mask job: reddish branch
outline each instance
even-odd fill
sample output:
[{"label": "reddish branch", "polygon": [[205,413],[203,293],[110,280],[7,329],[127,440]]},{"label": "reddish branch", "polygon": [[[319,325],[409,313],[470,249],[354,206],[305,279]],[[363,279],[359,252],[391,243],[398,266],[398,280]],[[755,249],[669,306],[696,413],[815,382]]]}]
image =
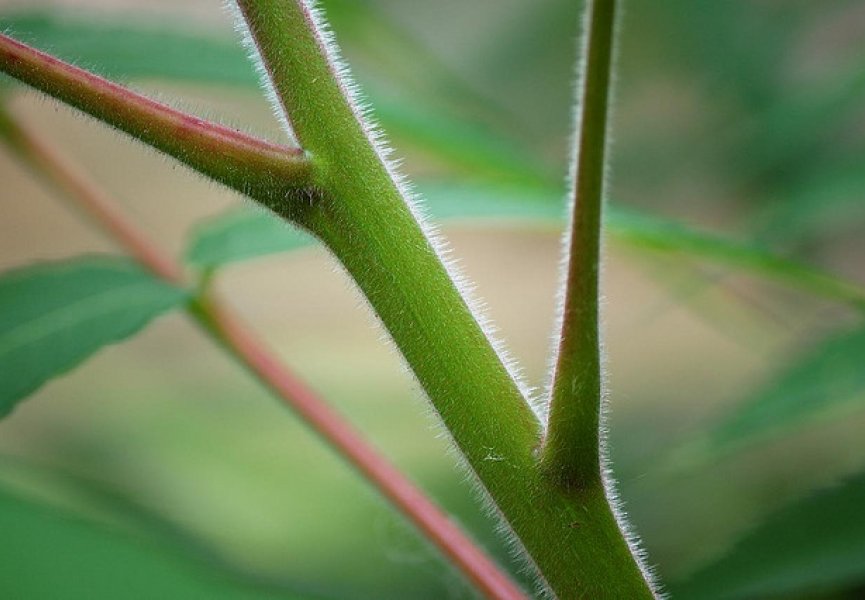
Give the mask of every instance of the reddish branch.
[{"label": "reddish branch", "polygon": [[[352,464],[441,550],[489,599],[520,600],[526,597],[499,567],[416,486],[383,456],[304,382],[283,365],[262,341],[227,307],[209,295],[198,299],[190,309],[190,314],[228,350],[324,439],[335,450]],[[178,285],[184,282],[182,266],[164,254],[131,222],[118,211],[104,192],[33,132],[11,119],[1,119],[0,130],[26,163],[45,176],[84,209],[126,249],[156,275]]]},{"label": "reddish branch", "polygon": [[0,70],[41,91],[92,116],[177,159],[200,172],[243,193],[254,194],[273,192],[275,188],[304,188],[311,182],[311,165],[302,150],[278,145],[174,109],[19,42],[0,33]]}]

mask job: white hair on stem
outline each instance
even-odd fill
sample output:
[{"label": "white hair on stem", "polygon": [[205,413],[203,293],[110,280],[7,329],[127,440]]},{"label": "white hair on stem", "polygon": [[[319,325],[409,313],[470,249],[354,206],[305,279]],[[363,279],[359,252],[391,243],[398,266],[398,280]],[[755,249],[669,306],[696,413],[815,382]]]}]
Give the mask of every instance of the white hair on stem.
[{"label": "white hair on stem", "polygon": [[[563,321],[565,286],[559,285],[556,324],[554,330],[548,382],[542,394],[538,395],[525,381],[520,367],[510,354],[502,340],[497,337],[498,330],[487,315],[485,303],[476,297],[474,284],[463,274],[456,261],[451,256],[451,248],[429,216],[422,200],[399,170],[399,161],[392,158],[393,152],[375,121],[372,107],[364,101],[361,92],[351,77],[348,66],[341,58],[333,34],[315,0],[293,0],[300,3],[315,32],[316,39],[341,90],[363,131],[422,231],[460,293],[463,300],[521,393],[528,403],[542,428],[546,427],[556,362],[558,357],[558,341]],[[654,590],[658,589],[653,570],[647,566],[646,555],[637,536],[630,527],[610,469],[607,442],[607,398],[603,390],[599,417],[600,450],[602,477],[605,492],[617,522],[641,571]],[[479,481],[468,461],[456,448],[450,432],[439,424],[439,432],[450,440],[450,451],[466,472],[474,474],[469,481],[487,513],[494,517],[513,557],[521,562],[525,571],[536,576],[539,593],[545,596],[552,594],[539,569],[513,532],[511,525]],[[248,50],[277,117],[292,140],[296,142],[290,118],[275,89],[270,75],[252,35],[235,2],[229,2],[238,29]],[[588,9],[583,20],[582,52],[576,79],[577,90],[582,89],[586,53]],[[570,241],[566,232],[563,244],[562,281],[566,281]],[[573,191],[576,174],[577,144],[573,143],[575,149],[569,176],[570,186]],[[580,101],[574,107],[574,123],[580,124]],[[601,371],[602,389],[606,390],[606,373]],[[573,204],[573,192],[569,200]]]},{"label": "white hair on stem", "polygon": [[424,203],[411,184],[399,170],[401,161],[392,159],[393,149],[388,145],[383,133],[376,123],[371,105],[364,100],[360,90],[351,77],[347,64],[342,60],[333,34],[316,2],[309,0],[300,0],[304,4],[315,31],[322,50],[328,60],[330,67],[354,114],[388,174],[396,186],[422,231],[460,293],[463,299],[523,396],[529,402],[533,393],[526,382],[520,367],[498,336],[498,330],[487,314],[486,304],[476,296],[476,286],[464,274],[456,261],[451,255],[452,249],[430,217]]},{"label": "white hair on stem", "polygon": [[[431,246],[459,291],[462,298],[522,395],[533,409],[540,423],[542,422],[532,388],[526,383],[522,370],[498,336],[498,330],[486,314],[486,304],[476,297],[474,284],[466,277],[451,256],[451,248],[429,216],[420,197],[399,170],[400,161],[393,158],[393,150],[388,145],[381,129],[377,126],[373,113],[373,109],[363,98],[358,86],[354,83],[347,65],[341,58],[333,33],[330,29],[317,2],[310,0],[293,0],[300,3],[308,19],[312,24],[316,39],[341,90],[363,131]],[[274,87],[270,75],[252,35],[235,2],[230,2],[228,6],[234,14],[238,30],[262,80],[267,95],[274,109],[275,114],[295,143],[291,120]]]},{"label": "white hair on stem", "polygon": [[[351,77],[348,67],[341,58],[334,36],[316,2],[309,0],[294,0],[300,3],[313,27],[317,41],[342,92],[366,136],[432,248],[460,293],[463,300],[523,397],[528,402],[540,424],[543,423],[533,391],[527,384],[520,368],[503,343],[497,336],[497,329],[487,316],[485,304],[475,296],[475,285],[461,272],[456,260],[450,256],[452,250],[428,214],[422,200],[399,170],[399,161],[392,158],[393,151],[387,144],[382,132],[375,122],[372,107],[363,100],[360,90]],[[480,500],[486,513],[494,518],[512,556],[519,562],[524,572],[532,574],[536,579],[539,591],[545,594],[549,593],[549,588],[535,563],[523,546],[506,517],[497,506],[486,489],[479,482],[479,478],[464,456],[456,448],[455,440],[437,417],[435,421],[440,436],[445,436],[449,441],[449,450],[466,474],[468,481]],[[234,14],[238,30],[262,80],[264,88],[278,118],[296,143],[290,118],[276,91],[253,36],[234,1],[227,4]],[[392,340],[388,339],[389,346],[393,346]],[[430,402],[428,409],[435,410]]]},{"label": "white hair on stem", "polygon": [[231,14],[235,30],[239,34],[241,42],[257,74],[262,88],[275,116],[282,127],[292,145],[299,146],[288,112],[275,88],[272,77],[266,64],[261,55],[257,44],[241,9],[235,0],[224,0],[224,7]]},{"label": "white hair on stem", "polygon": [[[547,368],[548,376],[539,408],[544,416],[543,421],[546,430],[553,395],[564,317],[570,256],[571,232],[574,226],[575,213],[577,168],[579,157],[579,138],[582,127],[582,91],[585,86],[585,76],[587,65],[590,17],[593,4],[587,1],[582,20],[579,49],[574,86],[576,99],[572,112],[573,124],[570,145],[572,152],[568,175],[568,195],[566,201],[568,220],[561,239],[561,258],[559,268],[559,284],[557,289],[556,312],[551,340],[551,350]],[[648,556],[639,537],[628,520],[624,504],[619,494],[610,459],[609,436],[609,390],[602,330],[601,309],[604,303],[603,295],[599,292],[597,300],[599,307],[598,311],[600,383],[601,393],[599,411],[599,454],[601,475],[604,492],[613,514],[637,565],[656,597],[664,598],[655,570],[648,562]],[[614,105],[616,62],[615,42],[622,18],[620,13],[614,24],[610,88],[608,94],[608,106]],[[610,160],[604,160],[602,194],[607,189],[610,178]],[[610,109],[608,109],[606,132],[607,156],[612,143]],[[603,223],[605,211],[602,209],[599,256],[603,258]],[[600,291],[604,264],[603,260],[599,260],[598,273]],[[620,2],[618,12],[622,13]]]},{"label": "white hair on stem", "polygon": [[[319,42],[331,68],[350,106],[388,174],[396,186],[422,231],[460,293],[464,301],[523,396],[534,409],[530,387],[526,384],[519,366],[512,358],[504,344],[497,336],[497,329],[486,313],[486,304],[475,295],[475,284],[462,273],[457,260],[452,257],[452,249],[429,216],[421,198],[416,194],[410,183],[398,169],[399,163],[391,159],[393,151],[387,144],[383,134],[376,124],[371,106],[363,101],[360,91],[351,78],[348,67],[340,58],[334,36],[314,2],[303,1],[316,31],[320,34]],[[479,482],[479,478],[465,457],[458,450],[451,434],[438,419],[434,419],[439,435],[447,438],[450,453],[463,469],[467,479],[485,512],[495,520],[498,531],[506,542],[510,554],[521,566],[523,571],[535,576],[539,590],[550,590],[539,569],[514,532],[512,526],[493,500],[489,493]]]}]

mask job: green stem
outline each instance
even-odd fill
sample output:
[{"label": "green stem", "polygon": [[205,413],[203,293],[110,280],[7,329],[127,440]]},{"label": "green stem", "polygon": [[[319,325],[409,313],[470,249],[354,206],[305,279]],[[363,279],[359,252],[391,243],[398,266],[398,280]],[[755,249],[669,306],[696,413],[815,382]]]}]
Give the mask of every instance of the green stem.
[{"label": "green stem", "polygon": [[602,485],[600,445],[600,413],[603,393],[600,357],[598,272],[600,260],[601,216],[603,200],[608,106],[615,20],[615,0],[594,0],[588,4],[584,54],[585,60],[578,100],[579,107],[575,172],[566,284],[562,310],[561,333],[553,375],[549,424],[542,457],[543,468],[560,484],[566,487],[584,488]]},{"label": "green stem", "polygon": [[269,81],[298,141],[314,158],[317,188],[324,191],[302,215],[290,208],[282,216],[300,223],[324,241],[360,287],[410,365],[467,461],[494,502],[496,511],[516,534],[551,591],[560,598],[652,598],[651,591],[620,530],[602,487],[568,491],[553,485],[537,465],[535,450],[539,441],[539,425],[528,404],[445,267],[435,247],[419,223],[356,113],[328,56],[329,42],[324,41],[306,3],[299,0],[238,0],[238,4]]},{"label": "green stem", "polygon": [[[524,594],[498,566],[441,509],[369,443],[359,433],[283,363],[277,359],[269,348],[227,306],[220,302],[201,285],[199,293],[187,308],[187,312],[215,341],[271,391],[390,501],[488,598],[495,600],[524,600]],[[26,165],[55,185],[142,264],[156,275],[175,285],[186,285],[182,266],[163,253],[137,226],[118,210],[105,192],[37,135],[11,117],[0,106],[0,136]]]},{"label": "green stem", "polygon": [[[224,162],[184,143],[178,150],[170,136],[187,125],[175,120],[159,121],[160,116],[177,114],[159,110],[136,95],[0,36],[0,68],[35,86],[174,155],[220,181],[242,191],[321,238],[345,266],[386,326],[507,526],[514,531],[551,592],[560,598],[652,598],[652,593],[619,528],[602,486],[575,488],[561,487],[539,468],[536,452],[541,428],[518,385],[499,356],[440,258],[439,251],[421,226],[344,92],[306,2],[295,0],[241,0],[239,5],[286,117],[309,155],[276,151],[287,164],[277,169],[264,153],[241,154]],[[191,129],[205,148],[213,131],[196,122]],[[229,157],[238,148],[228,143]]]},{"label": "green stem", "polygon": [[324,44],[306,4],[295,0],[241,0],[238,4],[296,138],[314,159],[317,187],[323,191],[313,208],[299,215],[293,211],[282,215],[304,225],[327,244],[358,284],[400,348],[462,451],[482,479],[507,471],[504,462],[527,466],[533,462],[532,449],[538,440],[539,425],[517,385],[493,347],[442,262],[436,249],[421,227],[363,127],[324,51]]},{"label": "green stem", "polygon": [[176,110],[21,43],[0,33],[0,70],[35,88],[94,117],[171,156],[207,176],[242,193],[264,199],[282,198],[298,195],[305,199],[309,194],[310,163],[301,150],[277,145],[252,137],[238,131]]}]

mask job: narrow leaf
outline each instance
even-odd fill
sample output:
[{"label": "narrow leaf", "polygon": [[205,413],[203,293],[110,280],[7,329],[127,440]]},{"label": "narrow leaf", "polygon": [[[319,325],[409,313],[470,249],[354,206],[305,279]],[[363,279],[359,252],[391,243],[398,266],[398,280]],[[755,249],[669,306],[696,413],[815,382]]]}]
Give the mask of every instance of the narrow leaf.
[{"label": "narrow leaf", "polygon": [[240,209],[224,214],[197,227],[186,253],[187,262],[203,270],[211,270],[230,263],[307,247],[315,243],[314,238],[298,229],[289,226],[279,218],[259,210]]},{"label": "narrow leaf", "polygon": [[842,162],[833,156],[830,165],[815,169],[785,195],[783,199],[769,205],[755,220],[755,229],[761,238],[792,242],[800,244],[856,231],[865,220],[865,173],[861,167],[865,160],[865,156],[858,154]]},{"label": "narrow leaf", "polygon": [[836,488],[821,492],[780,512],[747,534],[723,558],[693,574],[687,581],[672,589],[673,597],[694,600],[730,600],[773,597],[785,598],[811,591],[824,591],[865,581],[865,521],[861,513],[865,500],[865,475],[861,474]]},{"label": "narrow leaf", "polygon": [[832,336],[806,354],[792,361],[770,382],[746,400],[709,432],[705,441],[699,444],[701,451],[713,456],[728,451],[734,447],[782,433],[787,433],[818,418],[825,418],[835,412],[849,407],[851,402],[865,399],[865,369],[861,358],[865,355],[865,327]]},{"label": "narrow leaf", "polygon": [[859,285],[818,269],[778,255],[771,251],[752,244],[732,240],[713,234],[700,231],[672,221],[643,214],[629,210],[619,209],[610,213],[607,223],[611,234],[623,241],[642,248],[663,252],[680,254],[686,257],[705,259],[722,265],[734,267],[753,274],[766,277],[824,297],[849,303],[861,310],[865,309],[865,290]]},{"label": "narrow leaf", "polygon": [[133,23],[96,17],[86,19],[52,11],[32,11],[0,14],[0,29],[14,34],[16,38],[50,53],[61,59],[95,71],[108,78],[159,78],[208,83],[239,85],[257,88],[258,80],[253,67],[240,46],[230,37],[218,37],[188,26],[180,27],[156,23],[141,24],[139,20]]},{"label": "narrow leaf", "polygon": [[[865,311],[865,289],[854,283],[760,247],[699,230],[674,221],[645,214],[632,209],[612,205],[607,208],[604,223],[608,233],[619,241],[638,248],[706,261],[786,284],[822,297],[846,303]],[[563,197],[553,190],[530,187],[429,183],[418,187],[426,209],[436,220],[478,220],[485,223],[505,221],[520,226],[531,224],[560,227],[564,217]],[[267,213],[245,209],[218,218],[197,228],[187,253],[187,260],[200,268],[215,268],[229,263],[301,248],[310,244],[312,240],[296,230],[283,226]]]},{"label": "narrow leaf", "polygon": [[[251,62],[233,38],[219,36],[194,28],[148,22],[134,24],[101,18],[89,18],[35,10],[0,15],[0,30],[11,32],[18,39],[74,64],[88,69],[110,79],[158,78],[190,82],[239,86],[257,90],[259,81]],[[384,94],[364,86],[378,117],[386,130],[404,144],[424,151],[457,171],[492,180],[525,183],[547,183],[551,177],[547,169],[511,140],[473,122],[447,115],[420,105],[416,99],[397,103],[386,100]],[[354,3],[339,6],[349,14],[359,12]],[[371,19],[379,29],[382,23]]]},{"label": "narrow leaf", "polygon": [[180,304],[187,297],[184,291],[160,281],[127,260],[100,258],[83,258],[61,263],[45,264],[22,268],[0,275],[0,415],[8,414],[17,402],[34,391],[51,378],[67,372],[104,346],[121,340],[137,332],[156,316]]},{"label": "narrow leaf", "polygon": [[531,186],[543,186],[558,180],[542,163],[511,139],[496,132],[481,124],[429,109],[412,100],[398,103],[387,100],[372,87],[369,94],[374,111],[387,133],[393,136],[399,145],[419,149],[435,160],[447,165],[454,174],[492,182]]},{"label": "narrow leaf", "polygon": [[0,588],[8,598],[50,598],[56,600],[74,600],[173,598],[188,600],[252,600],[300,598],[299,594],[284,592],[278,593],[236,578],[186,553],[184,549],[156,536],[145,539],[136,539],[40,505],[16,497],[7,491],[0,488],[0,535],[4,543],[0,545]]},{"label": "narrow leaf", "polygon": [[[776,281],[819,296],[847,303],[861,310],[865,310],[865,288],[858,284],[833,275],[820,269],[780,255],[766,248],[697,229],[681,223],[613,204],[607,207],[604,223],[607,232],[616,240],[637,248],[699,260],[737,269],[749,274]],[[535,188],[451,185],[436,184],[421,187],[422,196],[426,199],[430,213],[438,219],[458,219],[515,220],[524,224],[528,221],[554,223],[557,227],[565,216],[561,198],[554,191]]]}]

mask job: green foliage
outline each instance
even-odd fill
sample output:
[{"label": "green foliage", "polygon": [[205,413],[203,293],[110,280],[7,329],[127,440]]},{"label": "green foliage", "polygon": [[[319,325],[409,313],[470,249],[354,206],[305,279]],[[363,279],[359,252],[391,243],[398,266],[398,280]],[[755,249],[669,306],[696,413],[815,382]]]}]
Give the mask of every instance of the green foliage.
[{"label": "green foliage", "polygon": [[198,226],[193,232],[186,254],[186,261],[191,265],[204,271],[210,271],[230,263],[306,247],[314,243],[314,239],[308,234],[288,225],[277,217],[260,210],[240,209],[221,215]]},{"label": "green foliage", "polygon": [[0,377],[0,413],[8,414],[16,403],[50,379],[68,371],[105,346],[129,337],[140,330],[155,317],[181,304],[186,298],[185,292],[158,280],[130,261],[121,259],[84,258],[65,262],[20,268],[0,276],[0,361],[4,365]]},{"label": "green foliage", "polygon": [[[757,208],[751,234],[735,239],[613,204],[603,219],[609,236],[632,247],[761,277],[863,310],[865,306],[864,286],[799,261],[805,244],[825,244],[834,233],[861,225],[863,180],[852,134],[837,144],[833,134],[857,117],[865,84],[857,55],[818,81],[789,68],[803,52],[792,43],[818,11],[803,1],[781,9],[756,4],[682,0],[653,8],[631,7],[636,17],[626,25],[632,34],[642,13],[668,13],[661,21],[677,22],[667,41],[696,74],[705,96],[697,102],[721,104],[718,129],[700,130],[699,140],[673,161],[676,176],[688,185],[691,153],[698,157],[704,145],[728,162],[723,178],[739,202],[770,204]],[[461,178],[460,183],[429,182],[418,187],[434,219],[472,220],[474,224],[538,225],[557,230],[563,225],[563,192],[531,149],[491,129],[478,115],[500,111],[500,102],[518,110],[503,119],[511,130],[546,121],[560,138],[562,127],[546,108],[539,65],[553,59],[571,62],[554,37],[573,45],[569,22],[574,3],[551,0],[545,10],[531,10],[532,19],[513,19],[520,44],[509,36],[489,48],[506,65],[512,92],[524,87],[522,107],[504,87],[497,98],[471,97],[471,90],[445,69],[408,34],[400,36],[377,7],[348,0],[325,2],[341,40],[363,40],[379,65],[399,72],[409,93],[396,94],[377,77],[363,83],[378,118],[400,149],[420,156],[428,173]],[[863,501],[861,478],[775,517],[744,540],[736,552],[704,570],[675,591],[687,598],[743,598],[792,593],[862,581],[862,535],[854,508]],[[155,78],[256,89],[257,79],[242,50],[231,39],[179,27],[55,15],[52,11],[0,16],[1,28],[73,62],[113,78]],[[865,349],[865,330],[860,328],[834,336],[794,360],[773,379],[753,393],[698,443],[685,449],[691,460],[711,458],[763,439],[796,431],[832,413],[853,409],[865,384],[857,359]],[[362,287],[380,295],[374,304],[390,328],[399,327],[400,306],[389,302],[401,294],[414,301],[409,270],[424,262],[420,251],[412,264],[396,264],[394,273],[372,273],[379,263],[388,272],[395,256],[381,249],[391,242],[374,230],[402,226],[386,206],[391,190],[377,182],[329,181],[340,190],[332,220],[315,223],[329,247],[350,263],[357,239],[381,252],[374,260],[348,266]],[[204,224],[196,230],[186,252],[186,261],[204,274],[237,261],[308,247],[315,239],[263,212],[237,211]],[[540,511],[557,512],[569,503],[549,500],[542,482],[513,479],[514,496],[544,498]],[[454,352],[449,345],[435,346],[445,328],[423,320],[417,327],[432,331],[429,344],[417,344],[411,362],[418,364],[437,352]],[[525,530],[542,529],[524,513],[514,512]],[[634,189],[658,203],[678,200]],[[558,85],[571,73],[571,65],[550,79]],[[340,232],[350,223],[364,221],[362,231]],[[650,162],[658,140],[637,159]],[[351,150],[343,162],[364,169]],[[456,380],[446,372],[431,370],[431,378]],[[561,535],[591,536],[591,526]],[[678,518],[657,529],[675,530]],[[372,189],[375,202],[359,202]],[[541,139],[545,151],[557,142]],[[470,397],[469,388],[453,396]],[[411,245],[424,245],[417,235]]]},{"label": "green foliage", "polygon": [[806,592],[823,591],[865,581],[865,523],[860,514],[865,501],[865,475],[859,475],[839,486],[819,493],[787,508],[772,516],[745,536],[722,558],[696,572],[685,582],[672,588],[673,597],[691,600],[740,600],[772,597],[785,598]]},{"label": "green foliage", "polygon": [[790,259],[784,258],[761,247],[732,241],[719,236],[700,232],[670,221],[629,211],[621,211],[611,216],[608,223],[612,231],[624,240],[643,248],[657,251],[678,253],[684,257],[705,259],[779,281],[824,297],[846,302],[861,310],[865,310],[865,288],[857,284],[832,275]]},{"label": "green foliage", "polygon": [[[608,233],[618,241],[638,249],[678,256],[685,260],[697,260],[738,270],[751,275],[771,280],[819,296],[849,304],[858,309],[865,309],[865,289],[854,283],[760,247],[729,239],[672,221],[615,205],[610,205],[605,216],[604,225]],[[425,183],[418,188],[424,209],[436,220],[471,221],[485,226],[504,223],[520,227],[533,226],[562,226],[564,216],[560,197],[551,191],[515,186],[472,185],[440,183]],[[302,248],[314,242],[307,234],[284,225],[274,216],[259,210],[240,209],[219,217],[199,226],[193,235],[186,256],[189,263],[203,269],[211,269],[229,263]]]},{"label": "green foliage", "polygon": [[861,166],[865,160],[865,154],[851,157],[841,162],[835,161],[830,165],[823,165],[807,175],[803,181],[789,186],[789,191],[782,201],[775,202],[766,208],[757,220],[757,227],[762,237],[789,244],[815,243],[831,237],[856,231],[865,221],[865,203],[861,200],[865,192],[865,174]]},{"label": "green foliage", "polygon": [[24,12],[10,12],[0,15],[0,28],[15,34],[17,38],[84,68],[92,68],[101,75],[114,79],[147,78],[164,78],[195,82],[238,85],[256,87],[258,79],[251,64],[240,47],[229,38],[217,37],[189,27],[173,27],[151,22],[149,26],[130,22],[95,17],[88,19],[70,13],[62,14],[55,11],[31,10]]},{"label": "green foliage", "polygon": [[[258,90],[259,80],[242,48],[231,38],[221,37],[188,28],[167,27],[154,22],[139,24],[102,18],[83,19],[80,15],[58,14],[54,11],[0,12],[0,25],[20,39],[72,63],[95,71],[111,79],[150,78],[238,86]],[[522,149],[507,139],[474,122],[446,115],[419,104],[388,101],[385,94],[372,94],[372,104],[385,129],[400,142],[428,153],[464,174],[514,183],[542,184],[550,182],[550,174]],[[354,6],[338,3],[338,14],[358,12]],[[366,27],[374,26],[378,32],[391,30],[380,22],[364,21]],[[363,36],[363,32],[349,26],[348,35]]]},{"label": "green foliage", "polygon": [[703,442],[684,449],[693,459],[714,456],[750,442],[789,432],[814,423],[818,419],[845,408],[849,410],[851,401],[862,401],[865,390],[865,370],[861,359],[865,354],[865,328],[860,328],[832,335],[821,344],[794,360],[767,384],[743,401],[717,425],[708,431]]},{"label": "green foliage", "polygon": [[187,600],[268,600],[312,598],[310,595],[275,591],[234,578],[198,556],[184,554],[177,545],[152,534],[146,539],[136,539],[104,526],[99,526],[17,497],[0,487],[0,564],[0,587],[7,598],[50,598],[54,600],[74,600],[180,598]]}]

